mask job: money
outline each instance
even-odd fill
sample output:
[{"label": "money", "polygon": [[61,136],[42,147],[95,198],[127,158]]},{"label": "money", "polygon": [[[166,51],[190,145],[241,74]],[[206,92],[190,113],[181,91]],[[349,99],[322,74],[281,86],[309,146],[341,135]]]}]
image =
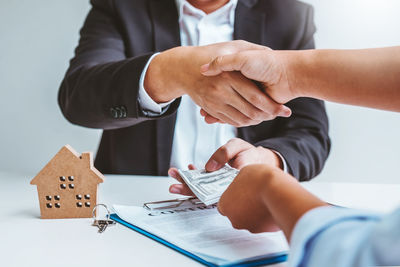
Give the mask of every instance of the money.
[{"label": "money", "polygon": [[225,167],[213,172],[208,172],[204,169],[200,170],[178,170],[181,177],[200,201],[207,205],[214,204],[218,202],[220,197],[240,171],[227,165],[223,166]]}]

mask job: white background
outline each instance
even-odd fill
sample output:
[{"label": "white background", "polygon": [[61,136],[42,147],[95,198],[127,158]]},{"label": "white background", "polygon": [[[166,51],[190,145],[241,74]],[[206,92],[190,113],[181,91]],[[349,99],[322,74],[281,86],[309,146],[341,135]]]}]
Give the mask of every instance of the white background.
[{"label": "white background", "polygon": [[[43,0],[39,1],[23,0],[0,0],[0,150],[0,170],[24,172],[33,176],[64,144],[69,143],[79,151],[96,151],[101,131],[71,125],[63,117],[57,105],[57,91],[79,37],[78,33],[89,8],[88,1],[78,0]],[[400,114],[339,105],[328,103],[328,107],[333,145],[331,154],[323,174],[317,179],[333,181],[397,183],[400,179],[397,169],[400,163]],[[356,48],[400,45],[400,0],[308,0],[315,8],[317,30],[316,41],[318,48]]]}]

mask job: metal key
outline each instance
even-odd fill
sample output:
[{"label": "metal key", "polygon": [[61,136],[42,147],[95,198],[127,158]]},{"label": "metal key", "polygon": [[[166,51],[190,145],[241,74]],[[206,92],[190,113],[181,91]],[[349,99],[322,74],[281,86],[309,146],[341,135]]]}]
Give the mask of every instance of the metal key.
[{"label": "metal key", "polygon": [[99,227],[97,228],[99,229],[98,232],[100,233],[104,232],[106,228],[109,225],[104,221],[106,220],[95,220],[92,225],[93,226]]},{"label": "metal key", "polygon": [[91,225],[96,226],[99,228],[98,232],[101,233],[105,231],[107,227],[111,225],[111,226],[116,224],[116,222],[111,220],[95,220],[93,224]]},{"label": "metal key", "polygon": [[[114,221],[109,219],[110,217],[110,212],[105,204],[99,204],[95,206],[93,210],[93,215],[94,221],[92,225],[98,227],[98,233],[103,233],[109,225],[114,225],[117,223]],[[108,214],[107,213],[106,219],[100,220],[96,219],[95,212],[97,206],[102,206],[106,209]]]}]

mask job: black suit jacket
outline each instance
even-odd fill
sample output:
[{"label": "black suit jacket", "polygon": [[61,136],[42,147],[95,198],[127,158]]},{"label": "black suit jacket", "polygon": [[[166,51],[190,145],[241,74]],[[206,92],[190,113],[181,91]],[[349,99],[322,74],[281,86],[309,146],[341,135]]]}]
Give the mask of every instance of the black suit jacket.
[{"label": "black suit jacket", "polygon": [[[94,166],[105,173],[156,175],[166,175],[169,167],[177,108],[179,107],[180,99],[173,102],[166,113],[156,118],[145,117],[137,101],[140,75],[147,61],[154,52],[161,51],[180,45],[180,38],[177,9],[174,0],[91,0],[92,8],[80,33],[81,37],[76,52],[59,90],[59,104],[65,117],[72,123],[88,127],[104,129]],[[279,118],[256,126],[239,128],[238,133],[239,137],[257,146],[263,146],[280,152],[287,161],[289,173],[302,180],[307,180],[320,173],[330,149],[330,141],[328,135],[328,121],[323,101],[303,98],[288,103],[294,114],[289,118]],[[268,46],[274,49],[310,49],[314,47],[313,35],[315,31],[312,7],[294,0],[239,0],[236,10],[234,32],[234,38]]]}]

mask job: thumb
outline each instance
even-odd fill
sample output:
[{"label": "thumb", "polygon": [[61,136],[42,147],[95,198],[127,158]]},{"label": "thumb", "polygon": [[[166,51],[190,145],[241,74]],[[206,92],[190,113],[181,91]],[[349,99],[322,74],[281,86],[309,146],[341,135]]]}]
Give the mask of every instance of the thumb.
[{"label": "thumb", "polygon": [[214,76],[218,75],[223,72],[236,71],[240,71],[243,66],[244,62],[245,64],[245,59],[242,55],[242,53],[236,53],[238,54],[233,54],[221,56],[216,57],[213,61],[209,63],[202,66],[200,70],[203,75],[208,76]]}]

